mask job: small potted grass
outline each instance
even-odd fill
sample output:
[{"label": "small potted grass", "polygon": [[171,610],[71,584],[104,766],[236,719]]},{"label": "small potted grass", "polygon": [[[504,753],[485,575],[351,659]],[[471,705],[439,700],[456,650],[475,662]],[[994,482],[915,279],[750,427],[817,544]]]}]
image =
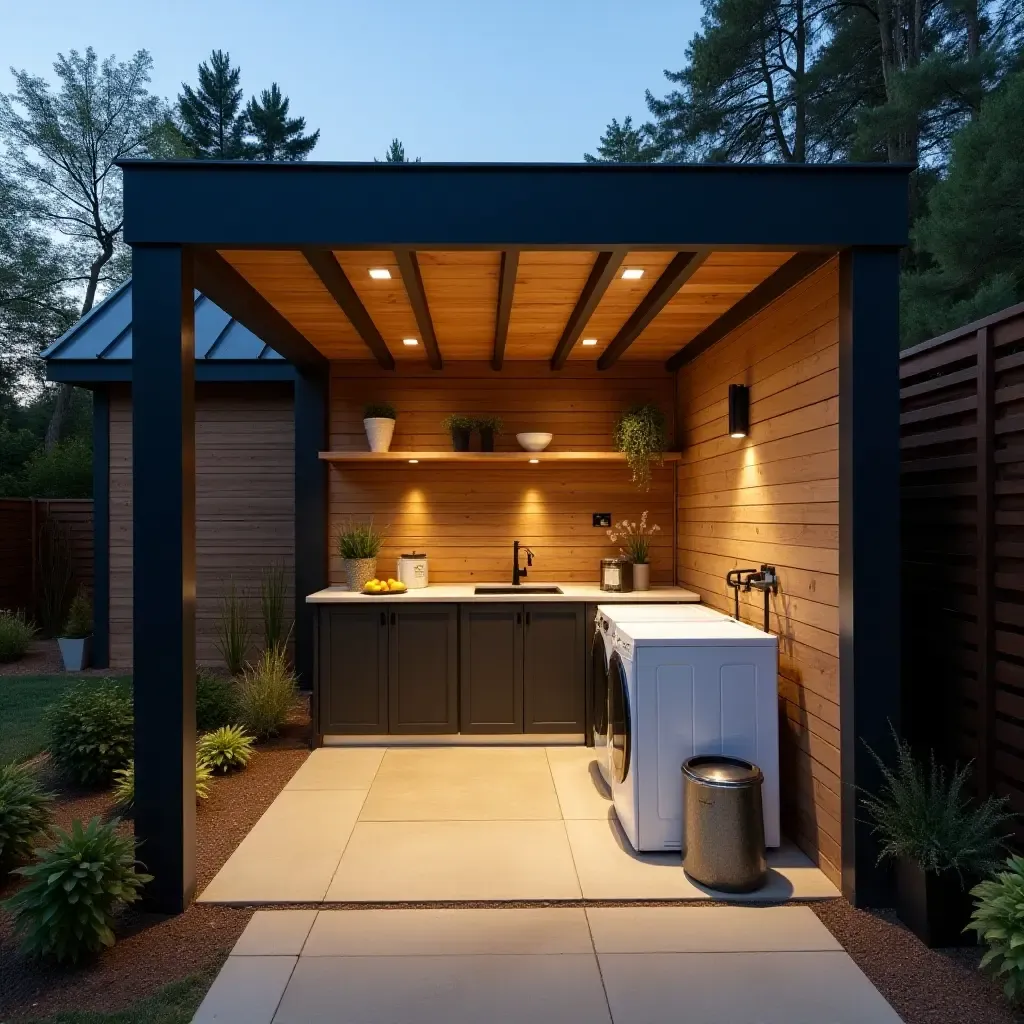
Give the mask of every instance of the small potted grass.
[{"label": "small potted grass", "polygon": [[62,635],[58,637],[58,644],[66,671],[82,671],[89,663],[91,639],[93,629],[92,608],[84,589],[80,588],[72,601]]},{"label": "small potted grass", "polygon": [[371,520],[368,524],[348,522],[340,531],[338,537],[338,552],[342,559],[349,590],[358,591],[370,580],[375,578],[377,557],[383,545],[384,539],[382,532],[375,528]]},{"label": "small potted grass", "polygon": [[475,423],[473,418],[459,414],[452,414],[445,417],[442,421],[442,427],[451,433],[453,450],[457,452],[465,452],[469,451],[471,433]]},{"label": "small potted grass", "polygon": [[396,412],[394,405],[384,402],[367,403],[364,409],[364,427],[371,452],[388,452],[395,428]]}]

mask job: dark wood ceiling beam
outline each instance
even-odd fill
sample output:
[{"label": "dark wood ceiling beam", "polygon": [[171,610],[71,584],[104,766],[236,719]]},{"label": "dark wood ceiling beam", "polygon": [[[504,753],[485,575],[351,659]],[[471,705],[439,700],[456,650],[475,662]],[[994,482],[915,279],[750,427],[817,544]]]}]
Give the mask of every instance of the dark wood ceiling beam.
[{"label": "dark wood ceiling beam", "polygon": [[628,250],[624,249],[599,252],[586,283],[568,320],[550,361],[551,369],[556,370],[563,368],[570,352],[582,333],[626,256]]},{"label": "dark wood ceiling beam", "polygon": [[682,286],[702,264],[709,254],[709,250],[678,252],[601,355],[597,362],[598,370],[609,369],[650,324]]},{"label": "dark wood ceiling beam", "polygon": [[519,258],[519,250],[506,250],[501,253],[492,361],[492,368],[497,371],[502,368]]},{"label": "dark wood ceiling beam", "polygon": [[301,250],[305,259],[372,353],[381,367],[388,369],[395,369],[395,361],[384,340],[331,250],[310,248]]},{"label": "dark wood ceiling beam", "polygon": [[195,249],[193,258],[195,287],[228,314],[297,368],[309,371],[322,371],[328,364],[328,359],[242,275],[214,249]]},{"label": "dark wood ceiling beam", "polygon": [[666,369],[674,371],[690,362],[728,334],[755,315],[788,290],[833,258],[834,253],[817,251],[797,253],[726,311],[722,315],[666,361]]},{"label": "dark wood ceiling beam", "polygon": [[394,254],[400,270],[407,294],[417,322],[429,364],[434,370],[442,370],[443,361],[438,345],[421,273],[415,251],[395,249]]}]

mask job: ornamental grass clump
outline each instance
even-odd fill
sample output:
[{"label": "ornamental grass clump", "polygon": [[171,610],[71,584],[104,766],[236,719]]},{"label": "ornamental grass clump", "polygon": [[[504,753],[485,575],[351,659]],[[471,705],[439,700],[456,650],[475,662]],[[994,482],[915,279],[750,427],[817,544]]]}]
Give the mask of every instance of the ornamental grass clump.
[{"label": "ornamental grass clump", "polygon": [[245,596],[237,594],[233,579],[221,602],[216,645],[230,674],[236,677],[243,671],[252,638]]},{"label": "ornamental grass clump", "polygon": [[115,770],[124,766],[133,754],[133,704],[131,696],[124,686],[113,680],[104,680],[97,683],[85,681],[71,687],[44,713],[49,729],[49,752],[58,769],[75,785],[97,787],[109,784]]},{"label": "ornamental grass clump", "polygon": [[[131,809],[134,803],[135,775],[133,758],[124,767],[114,771],[114,786],[113,795],[115,804],[125,812]],[[208,799],[210,793],[210,784],[213,774],[213,767],[200,752],[197,745],[195,783],[196,801]]]},{"label": "ornamental grass clump", "polygon": [[215,771],[224,774],[233,769],[244,769],[252,758],[254,738],[240,726],[226,726],[207,733],[200,738],[197,749],[199,756]]},{"label": "ornamental grass clump", "polygon": [[53,796],[42,789],[34,773],[24,765],[10,764],[0,767],[0,874],[6,873],[12,867],[28,859],[34,847],[49,826]]},{"label": "ornamental grass clump", "polygon": [[1006,860],[1004,870],[976,885],[970,892],[976,901],[971,921],[966,929],[976,931],[979,941],[988,947],[979,966],[1003,982],[1005,995],[1017,1005],[1024,1000],[1024,857],[1012,856]]},{"label": "ornamental grass clump", "polygon": [[27,652],[31,644],[37,636],[37,629],[25,616],[23,612],[0,609],[0,663],[7,663],[20,660]]},{"label": "ornamental grass clump", "polygon": [[291,625],[287,620],[285,608],[286,578],[284,567],[278,563],[265,570],[262,575],[260,589],[260,605],[263,624],[265,649],[284,648],[288,641]]},{"label": "ornamental grass clump", "polygon": [[256,738],[264,739],[277,734],[286,721],[294,705],[297,694],[297,681],[288,663],[284,650],[265,650],[255,664],[246,666],[239,684],[239,716],[241,724]]},{"label": "ornamental grass clump", "polygon": [[369,559],[377,557],[384,543],[384,535],[380,530],[376,529],[371,520],[368,524],[348,522],[338,534],[338,551],[341,558],[352,560]]},{"label": "ornamental grass clump", "polygon": [[27,955],[74,963],[114,944],[114,914],[120,905],[133,903],[139,899],[141,887],[153,877],[137,871],[136,846],[133,838],[118,834],[116,818],[105,824],[95,816],[86,827],[76,820],[70,832],[54,829],[57,841],[53,847],[37,850],[38,862],[17,870],[28,882],[2,905],[13,917],[14,931],[20,937],[22,951]]},{"label": "ornamental grass clump", "polygon": [[616,424],[613,437],[616,449],[625,454],[635,484],[642,490],[649,490],[651,483],[651,465],[656,462],[661,465],[667,444],[667,425],[665,415],[656,404],[649,402],[633,406],[619,418]]}]

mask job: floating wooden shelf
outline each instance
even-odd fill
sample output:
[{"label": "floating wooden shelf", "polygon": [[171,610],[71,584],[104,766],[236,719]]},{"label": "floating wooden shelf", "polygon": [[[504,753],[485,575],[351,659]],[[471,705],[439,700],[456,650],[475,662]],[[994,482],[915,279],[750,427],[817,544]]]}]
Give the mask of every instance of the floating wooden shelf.
[{"label": "floating wooden shelf", "polygon": [[[324,451],[319,453],[320,459],[331,463],[364,463],[409,462],[413,460],[420,462],[473,463],[490,463],[494,464],[541,462],[592,462],[625,463],[625,454],[612,451],[541,451],[461,452],[438,450],[425,451],[392,451],[380,453],[361,451]],[[662,455],[665,462],[677,462],[681,457],[680,452],[667,452]]]}]

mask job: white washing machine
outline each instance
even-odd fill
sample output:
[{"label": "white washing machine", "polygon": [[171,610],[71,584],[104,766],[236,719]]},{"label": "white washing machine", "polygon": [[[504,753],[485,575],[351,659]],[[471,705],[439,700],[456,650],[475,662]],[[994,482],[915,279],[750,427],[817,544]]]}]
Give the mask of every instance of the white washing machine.
[{"label": "white washing machine", "polygon": [[681,764],[697,754],[725,754],[755,762],[765,775],[762,791],[766,846],[777,847],[780,843],[777,676],[777,637],[723,616],[721,620],[622,623],[616,628],[609,668],[609,748],[614,809],[629,840],[637,851],[677,850],[681,847],[683,811]]},{"label": "white washing machine", "polygon": [[592,659],[591,677],[592,736],[599,768],[606,784],[611,785],[610,756],[608,742],[608,719],[609,667],[612,655],[616,624],[637,621],[672,621],[681,619],[711,621],[728,620],[728,616],[716,610],[698,603],[654,604],[601,604],[597,609],[591,655]]}]

